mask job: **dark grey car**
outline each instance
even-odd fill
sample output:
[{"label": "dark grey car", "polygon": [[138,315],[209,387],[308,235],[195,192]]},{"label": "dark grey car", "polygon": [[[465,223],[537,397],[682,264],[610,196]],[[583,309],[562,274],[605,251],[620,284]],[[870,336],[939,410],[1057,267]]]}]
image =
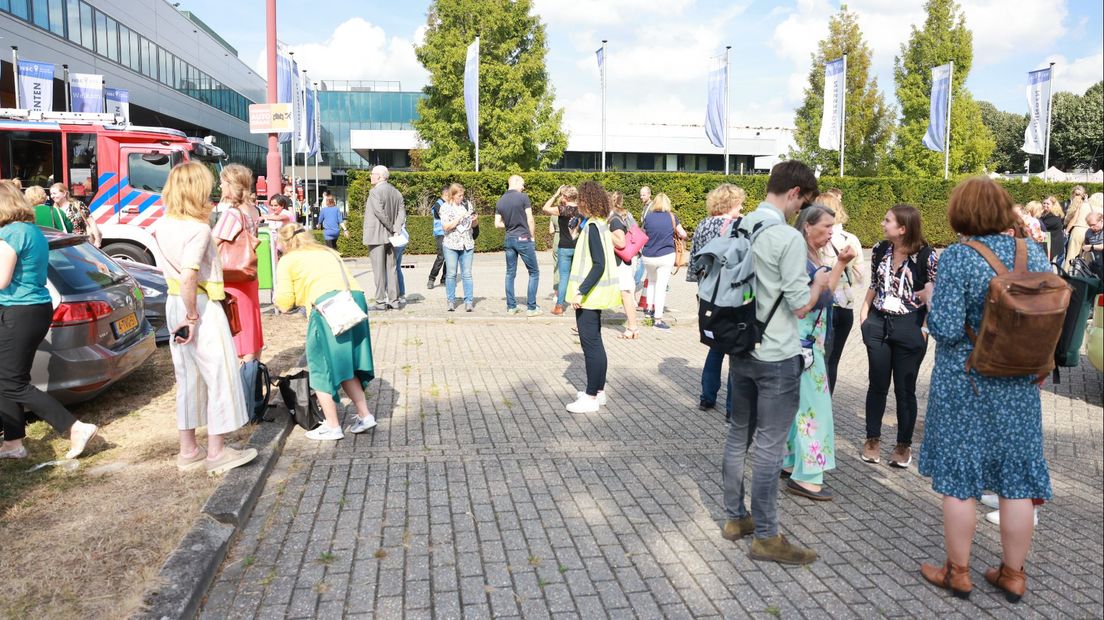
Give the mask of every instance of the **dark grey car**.
[{"label": "dark grey car", "polygon": [[36,353],[32,369],[32,382],[66,405],[91,399],[144,363],[155,350],[154,329],[144,317],[142,288],[124,269],[82,237],[43,229],[50,246],[48,285],[55,308],[50,329]]},{"label": "dark grey car", "polygon": [[169,342],[169,332],[166,323],[165,304],[167,293],[167,285],[162,271],[157,267],[124,259],[113,259],[138,282],[143,294],[143,304],[146,319],[154,329],[157,343],[162,344]]}]

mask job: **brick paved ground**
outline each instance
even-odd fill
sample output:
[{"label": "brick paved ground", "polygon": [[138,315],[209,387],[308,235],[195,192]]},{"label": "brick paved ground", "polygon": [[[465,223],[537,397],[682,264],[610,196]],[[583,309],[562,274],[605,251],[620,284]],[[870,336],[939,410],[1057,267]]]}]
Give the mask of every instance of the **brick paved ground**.
[{"label": "brick paved ground", "polygon": [[[837,501],[817,504],[782,493],[779,504],[783,532],[820,552],[821,560],[809,567],[789,568],[748,560],[745,542],[730,543],[719,536],[722,513],[719,466],[725,428],[722,415],[695,409],[704,348],[697,342],[692,317],[693,291],[679,275],[671,285],[676,327],[667,335],[646,329],[642,341],[616,340],[613,328],[603,332],[610,358],[609,405],[596,415],[571,415],[562,409],[583,382],[582,358],[568,318],[506,318],[502,301],[502,255],[478,256],[476,269],[477,312],[445,315],[442,290],[424,291],[427,261],[419,257],[406,277],[411,305],[402,313],[372,314],[377,376],[370,403],[381,424],[374,432],[335,443],[313,444],[296,430],[243,536],[232,550],[202,612],[207,618],[465,617],[845,617],[991,616],[1100,618],[1104,612],[1101,376],[1085,362],[1044,395],[1044,427],[1056,499],[1043,508],[1029,566],[1029,594],[1019,606],[1010,606],[983,581],[983,569],[999,562],[999,530],[979,517],[972,571],[976,589],[969,602],[959,601],[920,581],[918,563],[943,559],[939,498],[917,473],[864,464],[856,457],[863,430],[866,360],[856,329],[846,350],[836,397],[838,468],[826,477]],[[921,376],[921,417],[925,407],[931,353]],[[891,395],[886,434],[894,433]],[[541,286],[543,303],[551,285],[547,274]],[[543,274],[552,272],[544,253]]]}]

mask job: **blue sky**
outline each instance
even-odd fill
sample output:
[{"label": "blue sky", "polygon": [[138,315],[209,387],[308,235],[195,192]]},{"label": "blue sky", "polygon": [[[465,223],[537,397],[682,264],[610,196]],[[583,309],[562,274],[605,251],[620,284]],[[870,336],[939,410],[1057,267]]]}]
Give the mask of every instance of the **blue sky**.
[{"label": "blue sky", "polygon": [[[781,2],[702,0],[534,0],[534,9],[547,24],[549,39],[548,67],[559,105],[565,108],[568,129],[575,133],[597,133],[600,119],[600,84],[594,53],[602,38],[609,39],[607,103],[610,129],[637,123],[701,123],[704,116],[707,58],[725,45],[732,45],[731,121],[734,125],[793,126],[793,110],[800,104],[814,46],[827,32],[827,18],[840,8],[837,0],[792,0]],[[967,83],[975,98],[1009,111],[1026,112],[1026,72],[1057,60],[1057,89],[1081,92],[1104,75],[1104,7],[1099,0],[959,0],[974,36],[974,65]],[[425,24],[426,1],[376,3],[357,0],[278,1],[278,37],[290,45],[313,79],[400,79],[404,90],[418,90],[428,77],[412,54]],[[874,69],[888,102],[895,103],[892,76],[893,60],[913,24],[923,24],[923,0],[851,0],[847,6],[857,15],[873,54]],[[264,17],[262,1],[237,3],[224,0],[183,0],[180,8],[193,11],[238,49],[241,59],[263,75]]]}]

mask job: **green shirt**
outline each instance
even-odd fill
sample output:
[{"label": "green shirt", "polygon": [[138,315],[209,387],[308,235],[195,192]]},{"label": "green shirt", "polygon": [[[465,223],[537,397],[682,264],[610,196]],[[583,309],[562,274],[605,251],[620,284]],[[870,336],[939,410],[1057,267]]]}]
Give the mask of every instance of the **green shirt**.
[{"label": "green shirt", "polygon": [[41,204],[34,207],[35,213],[35,223],[40,226],[51,228],[64,232],[72,232],[72,224],[62,210],[54,206],[45,204]]},{"label": "green shirt", "polygon": [[807,245],[802,235],[794,228],[786,224],[784,214],[770,203],[762,202],[757,209],[742,219],[740,227],[750,233],[756,224],[772,219],[780,224],[771,226],[760,233],[752,246],[755,274],[756,314],[760,321],[765,321],[776,300],[782,295],[783,300],[764,331],[761,344],[752,354],[757,360],[768,362],[782,361],[801,354],[797,319],[793,311],[808,304],[810,297],[809,279],[806,270]]}]

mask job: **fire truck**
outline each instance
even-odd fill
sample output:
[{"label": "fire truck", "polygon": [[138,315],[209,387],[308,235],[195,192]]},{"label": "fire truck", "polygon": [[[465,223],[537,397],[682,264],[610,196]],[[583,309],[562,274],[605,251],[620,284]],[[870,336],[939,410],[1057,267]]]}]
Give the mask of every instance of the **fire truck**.
[{"label": "fire truck", "polygon": [[111,114],[30,111],[17,109],[0,109],[0,178],[19,178],[24,187],[39,185],[48,190],[54,183],[64,183],[72,197],[87,204],[102,234],[102,251],[112,256],[160,266],[163,259],[152,233],[165,212],[161,194],[171,168],[185,161],[198,160],[208,165],[216,179],[226,157],[225,152],[207,140],[191,137],[176,129],[134,126]]}]

